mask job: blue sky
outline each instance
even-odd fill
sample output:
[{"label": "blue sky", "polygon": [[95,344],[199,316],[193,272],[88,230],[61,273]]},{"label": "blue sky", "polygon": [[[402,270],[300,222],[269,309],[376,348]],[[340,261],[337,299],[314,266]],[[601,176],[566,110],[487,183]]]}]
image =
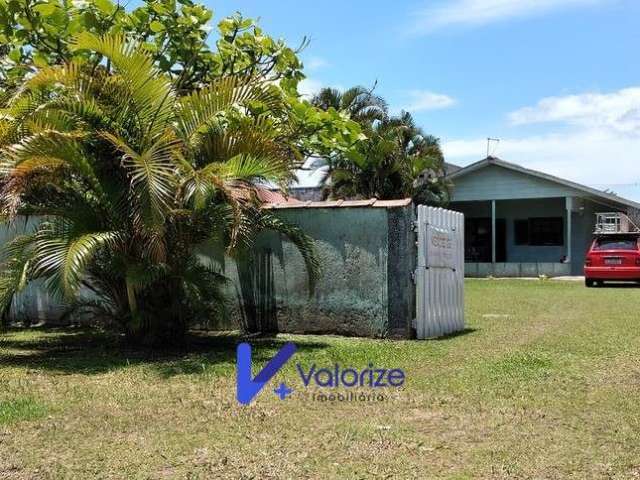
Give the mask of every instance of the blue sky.
[{"label": "blue sky", "polygon": [[464,166],[486,155],[486,137],[496,137],[502,140],[490,150],[500,158],[599,188],[608,188],[621,195],[640,201],[640,2],[636,0],[524,0],[348,1],[238,0],[231,2],[206,2],[218,19],[236,11],[260,19],[260,24],[270,35],[283,38],[291,45],[297,45],[306,35],[312,42],[302,54],[308,78],[300,88],[309,94],[322,86],[347,87],[360,84],[370,86],[377,82],[377,92],[387,98],[394,110],[409,109],[425,130],[441,138],[447,160]]}]

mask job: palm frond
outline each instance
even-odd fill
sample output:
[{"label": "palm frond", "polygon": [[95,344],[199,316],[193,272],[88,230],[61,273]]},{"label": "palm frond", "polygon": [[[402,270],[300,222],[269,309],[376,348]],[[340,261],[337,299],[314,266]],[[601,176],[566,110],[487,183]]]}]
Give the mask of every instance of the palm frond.
[{"label": "palm frond", "polygon": [[135,107],[132,113],[137,120],[139,132],[138,139],[144,147],[164,131],[175,114],[174,109],[175,93],[169,78],[161,73],[155,65],[153,57],[137,43],[129,41],[122,35],[106,35],[101,37],[85,32],[77,37],[72,47],[73,50],[87,50],[99,53],[110,60],[117,74],[107,77],[105,86],[128,92],[127,98],[122,98],[121,102],[130,101]]},{"label": "palm frond", "polygon": [[122,139],[108,132],[101,132],[100,135],[122,154],[122,164],[127,172],[131,187],[132,199],[135,203],[135,222],[150,229],[162,224],[175,194],[176,180],[175,174],[179,164],[178,157],[180,157],[180,141],[170,131],[166,131],[146,150],[140,153],[135,151]]},{"label": "palm frond", "polygon": [[16,175],[26,175],[40,168],[52,168],[62,166],[67,166],[87,180],[91,187],[95,189],[97,193],[102,193],[102,187],[93,167],[78,140],[77,135],[47,130],[47,131],[23,138],[20,142],[4,149],[4,154],[0,162],[0,173],[9,177]]},{"label": "palm frond", "polygon": [[0,266],[0,309],[3,321],[10,308],[16,294],[23,290],[28,282],[29,276],[29,257],[22,252],[11,257]]},{"label": "palm frond", "polygon": [[72,298],[81,284],[86,268],[98,249],[105,246],[113,246],[118,242],[120,234],[116,232],[86,232],[82,226],[71,222],[65,219],[58,219],[50,221],[43,222],[35,235],[33,262],[34,277],[45,277],[47,286],[52,293],[67,298]]},{"label": "palm frond", "polygon": [[222,163],[213,163],[205,167],[205,170],[227,182],[233,182],[240,181],[252,183],[270,181],[276,183],[280,182],[290,177],[290,171],[288,162],[279,158],[263,157],[259,157],[247,154],[239,154]]},{"label": "palm frond", "polygon": [[213,80],[210,86],[178,99],[178,128],[185,142],[190,143],[194,141],[194,137],[206,133],[209,126],[228,110],[234,108],[247,108],[252,103],[260,103],[269,111],[273,113],[281,112],[285,107],[282,95],[277,86],[264,82],[257,82],[252,78],[231,76]]}]

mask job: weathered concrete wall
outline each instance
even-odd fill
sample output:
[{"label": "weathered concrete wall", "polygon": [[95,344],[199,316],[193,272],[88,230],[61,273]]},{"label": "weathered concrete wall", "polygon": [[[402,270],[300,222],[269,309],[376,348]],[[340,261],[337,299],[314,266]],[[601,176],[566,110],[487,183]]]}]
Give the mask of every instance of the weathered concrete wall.
[{"label": "weathered concrete wall", "polygon": [[[37,280],[30,283],[20,292],[14,296],[8,315],[8,321],[13,323],[34,324],[46,323],[53,324],[64,322],[61,318],[68,308],[59,300],[55,298],[45,289],[42,280]],[[34,232],[42,218],[35,216],[19,218],[9,226],[4,225],[0,226],[0,245],[4,245],[18,236]],[[5,258],[0,258],[3,263]]]},{"label": "weathered concrete wall", "polygon": [[489,263],[465,263],[465,277],[479,277],[481,278],[489,276],[502,277],[537,277],[543,275],[550,277],[563,276],[571,275],[571,264],[562,263],[529,262],[517,263],[498,263],[493,264]]},{"label": "weathered concrete wall", "polygon": [[[416,257],[415,234],[412,230],[413,206],[404,202],[380,202],[382,206],[335,207],[335,201],[332,207],[301,207],[277,209],[275,213],[289,222],[299,226],[314,239],[321,265],[320,277],[313,293],[309,293],[307,274],[303,259],[297,248],[278,233],[261,234],[251,258],[233,260],[223,255],[221,245],[203,245],[199,250],[201,260],[209,262],[229,278],[227,293],[230,305],[230,322],[195,326],[202,328],[236,328],[257,319],[261,328],[285,332],[338,334],[381,337],[386,336],[407,337],[411,335],[411,322],[415,315],[415,288],[411,279]],[[34,284],[15,299],[10,320],[56,323],[67,308],[48,296],[43,287]],[[0,231],[0,241],[7,241],[18,233]],[[24,224],[17,231],[25,231]]]},{"label": "weathered concrete wall", "polygon": [[411,321],[415,316],[416,303],[415,298],[416,292],[415,285],[412,279],[412,274],[416,268],[417,255],[416,242],[416,236],[413,230],[414,212],[413,207],[387,209],[388,223],[388,273],[387,277],[389,302],[389,332],[390,336],[411,337]]},{"label": "weathered concrete wall", "polygon": [[[314,292],[309,295],[307,275],[302,257],[295,247],[280,235],[268,234],[260,237],[258,253],[251,259],[251,280],[247,281],[247,271],[233,263],[226,262],[224,273],[232,279],[232,288],[247,306],[257,312],[262,323],[273,323],[280,332],[314,333],[329,333],[365,336],[409,336],[414,307],[415,290],[411,278],[415,260],[415,239],[411,228],[413,209],[411,205],[395,208],[359,207],[321,208],[290,208],[278,210],[277,214],[287,221],[299,226],[314,239],[322,267],[320,277]],[[239,317],[241,308],[233,310]],[[248,321],[237,317],[237,321]]]}]

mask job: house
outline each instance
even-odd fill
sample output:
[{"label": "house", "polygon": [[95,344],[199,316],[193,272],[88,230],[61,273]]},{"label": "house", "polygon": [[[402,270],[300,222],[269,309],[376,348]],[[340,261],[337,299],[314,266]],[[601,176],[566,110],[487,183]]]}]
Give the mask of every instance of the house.
[{"label": "house", "polygon": [[463,168],[450,170],[447,177],[453,184],[450,208],[465,214],[465,269],[467,276],[539,276],[581,275],[586,251],[592,238],[596,212],[624,212],[633,215],[640,208],[640,204],[618,196],[511,163],[491,156]]},{"label": "house", "polygon": [[301,168],[296,171],[296,180],[290,186],[289,191],[289,195],[294,198],[303,201],[319,201],[323,200],[323,188],[324,182],[328,174],[328,167],[324,159],[317,157],[308,157],[303,164]]}]

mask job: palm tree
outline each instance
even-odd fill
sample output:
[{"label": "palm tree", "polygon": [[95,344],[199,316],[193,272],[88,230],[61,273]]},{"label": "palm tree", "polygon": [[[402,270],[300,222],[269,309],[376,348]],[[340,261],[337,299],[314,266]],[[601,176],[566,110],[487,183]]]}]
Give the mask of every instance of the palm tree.
[{"label": "palm tree", "polygon": [[365,87],[357,86],[343,92],[332,88],[325,88],[313,97],[312,104],[324,110],[334,109],[348,115],[353,120],[360,124],[366,140],[360,142],[358,152],[347,155],[337,153],[324,158],[328,168],[324,183],[325,196],[333,198],[378,198],[385,199],[413,197],[416,202],[443,205],[448,202],[448,188],[444,179],[444,158],[437,138],[426,134],[416,125],[409,112],[402,112],[398,117],[389,117],[387,104],[384,99]]},{"label": "palm tree", "polygon": [[42,280],[49,291],[76,306],[119,324],[126,333],[137,340],[174,341],[183,335],[189,319],[198,313],[215,316],[225,307],[219,286],[226,280],[215,269],[199,261],[194,249],[205,242],[219,242],[230,254],[251,248],[257,231],[271,228],[286,233],[302,252],[313,285],[318,265],[311,241],[302,232],[261,210],[256,195],[257,185],[264,180],[283,185],[291,179],[296,147],[288,136],[285,104],[279,87],[259,79],[232,76],[218,79],[190,95],[178,96],[173,83],[155,67],[151,56],[139,45],[118,36],[98,37],[83,33],[72,47],[87,54],[86,58],[40,70],[9,98],[0,113],[0,201],[4,223],[12,223],[20,215],[34,215],[40,219],[35,229],[17,237],[5,246],[0,274],[0,308],[6,310],[14,294],[34,280]]},{"label": "palm tree", "polygon": [[[374,87],[370,89],[360,86],[355,86],[343,92],[334,88],[322,88],[311,100],[311,104],[324,111],[334,110],[348,116],[352,120],[359,124],[365,136],[369,136],[374,125],[387,119],[388,107],[385,100],[380,96],[373,94]],[[343,152],[334,152],[324,157],[322,162],[318,162],[316,168],[320,166],[328,166],[326,173],[321,181],[324,186],[324,197],[330,196],[332,191],[331,184],[333,180],[335,170],[339,164],[343,164],[345,159]]]},{"label": "palm tree", "polygon": [[337,89],[331,88],[323,88],[312,98],[311,103],[315,106],[325,111],[331,108],[344,113],[348,114],[351,119],[357,122],[363,127],[370,127],[373,122],[377,121],[381,121],[387,118],[387,105],[384,99],[377,95],[373,94],[373,89],[368,89],[362,86],[355,86],[343,92]]},{"label": "palm tree", "polygon": [[362,143],[357,155],[337,159],[331,176],[330,195],[335,198],[370,198],[389,199],[411,197],[418,203],[444,204],[448,200],[447,187],[443,180],[444,174],[444,158],[437,138],[426,134],[417,126],[409,113],[403,112],[397,117],[391,117],[372,124],[368,132],[368,139]]}]

